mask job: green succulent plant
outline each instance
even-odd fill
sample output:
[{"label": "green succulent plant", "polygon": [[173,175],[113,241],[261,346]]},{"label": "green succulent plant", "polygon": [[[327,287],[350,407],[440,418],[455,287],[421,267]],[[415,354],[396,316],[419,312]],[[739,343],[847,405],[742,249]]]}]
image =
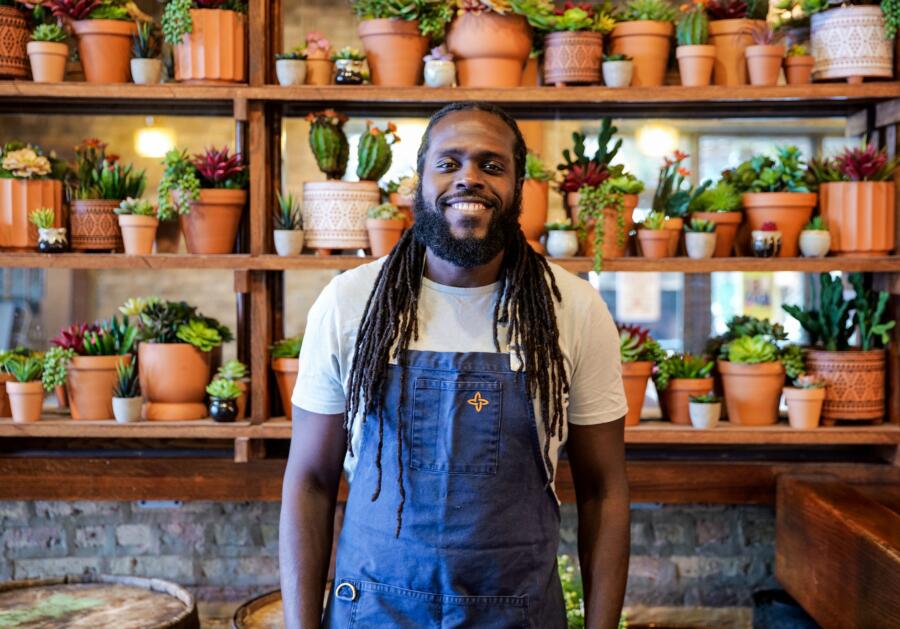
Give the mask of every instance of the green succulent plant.
[{"label": "green succulent plant", "polygon": [[389,122],[385,129],[380,129],[368,121],[366,130],[360,137],[358,145],[358,158],[357,175],[361,181],[377,181],[383,177],[389,169],[392,162],[392,146],[401,140],[396,132],[396,126]]},{"label": "green succulent plant", "polygon": [[704,3],[690,5],[690,9],[683,13],[681,18],[678,22],[676,28],[676,38],[679,46],[696,45],[706,45],[709,37],[709,21]]},{"label": "green succulent plant", "polygon": [[137,328],[125,316],[121,322],[116,315],[110,319],[99,322],[96,330],[86,331],[83,338],[84,350],[84,355],[97,356],[108,356],[129,354],[133,351],[138,332]]},{"label": "green succulent plant", "polygon": [[722,212],[732,212],[740,209],[741,205],[741,196],[732,184],[725,181],[720,181],[714,186],[703,190],[696,199],[689,211]]},{"label": "green succulent plant", "polygon": [[641,228],[649,230],[656,231],[664,229],[665,225],[666,217],[663,212],[654,210],[649,213],[641,223]]},{"label": "green succulent plant", "polygon": [[67,41],[67,35],[64,29],[58,24],[39,24],[34,30],[31,35],[31,41],[48,42],[55,42],[59,43]]},{"label": "green succulent plant", "polygon": [[547,168],[540,156],[529,151],[526,156],[526,160],[525,179],[541,182],[547,182],[553,179],[553,171]]},{"label": "green succulent plant", "polygon": [[666,0],[630,0],[616,17],[617,21],[639,21],[646,20],[668,22],[674,22],[677,14],[675,7]]},{"label": "green succulent plant", "polygon": [[42,381],[44,389],[49,392],[66,383],[67,371],[68,366],[75,354],[75,350],[56,347],[51,347],[44,355]]},{"label": "green succulent plant", "polygon": [[30,222],[40,229],[48,229],[53,227],[56,219],[56,214],[54,210],[50,208],[40,208],[32,211],[29,215],[29,222]]},{"label": "green succulent plant", "polygon": [[800,150],[795,146],[779,147],[777,160],[767,156],[755,156],[736,167],[723,173],[723,178],[734,186],[740,192],[810,192],[812,177],[802,159]]},{"label": "green succulent plant", "polygon": [[349,158],[349,143],[343,128],[349,118],[331,109],[327,109],[320,112],[307,114],[306,119],[310,124],[309,144],[320,170],[329,179],[339,180],[344,176]]},{"label": "green succulent plant", "polygon": [[27,356],[12,354],[7,357],[2,366],[6,372],[13,376],[16,381],[20,383],[33,382],[42,379],[43,363],[43,358],[41,354],[34,354]]},{"label": "green succulent plant", "polygon": [[715,404],[721,402],[721,398],[713,393],[711,392],[706,394],[700,395],[689,395],[689,402],[693,403],[706,404]]},{"label": "green succulent plant", "polygon": [[247,366],[239,360],[235,359],[230,359],[217,369],[217,377],[226,379],[227,380],[241,380],[247,377],[249,372]]},{"label": "green succulent plant", "polygon": [[714,233],[717,225],[711,221],[703,219],[692,219],[684,225],[684,229],[686,232],[705,233]]},{"label": "green succulent plant", "polygon": [[197,319],[193,319],[186,323],[181,325],[178,329],[176,335],[179,340],[189,344],[204,352],[210,351],[214,348],[222,344],[223,340],[218,330],[205,322]]},{"label": "green succulent plant", "polygon": [[390,203],[383,203],[378,205],[370,207],[368,210],[367,215],[369,219],[378,220],[400,220],[405,219],[405,214],[396,206]]},{"label": "green succulent plant", "polygon": [[303,229],[303,222],[299,198],[294,197],[293,193],[289,193],[283,197],[280,192],[276,192],[277,206],[273,213],[273,226],[275,230],[290,230],[294,231]]},{"label": "green succulent plant", "polygon": [[270,347],[271,358],[298,358],[299,356],[302,343],[302,336],[295,336],[279,340]]},{"label": "green succulent plant", "polygon": [[653,377],[655,383],[658,390],[662,391],[668,388],[669,382],[673,379],[703,379],[709,377],[714,365],[713,361],[704,356],[695,356],[688,353],[675,353],[658,362]]},{"label": "green succulent plant", "polygon": [[231,380],[216,377],[206,388],[206,392],[212,399],[226,400],[233,400],[239,398],[242,392],[237,383]]},{"label": "green succulent plant", "polygon": [[773,362],[777,361],[779,356],[778,346],[763,335],[758,335],[754,336],[742,336],[729,343],[728,348],[728,361],[739,364],[753,364]]}]

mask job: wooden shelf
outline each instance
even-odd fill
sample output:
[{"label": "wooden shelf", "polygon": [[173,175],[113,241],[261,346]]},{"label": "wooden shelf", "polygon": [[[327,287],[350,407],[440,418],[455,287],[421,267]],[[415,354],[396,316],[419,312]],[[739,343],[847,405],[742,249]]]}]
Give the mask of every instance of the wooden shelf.
[{"label": "wooden shelf", "polygon": [[248,436],[248,431],[251,426],[249,421],[226,423],[219,423],[209,419],[193,421],[166,422],[160,421],[145,421],[130,423],[119,423],[113,420],[83,420],[61,419],[59,415],[53,415],[36,422],[18,423],[8,419],[0,420],[0,437],[61,438],[114,439],[120,438],[135,439],[231,439]]},{"label": "wooden shelf", "polygon": [[250,254],[212,255],[171,254],[137,255],[131,256],[123,254],[89,253],[76,253],[48,254],[29,252],[1,252],[0,257],[0,268],[60,268],[83,269],[231,269],[240,270],[253,268]]}]

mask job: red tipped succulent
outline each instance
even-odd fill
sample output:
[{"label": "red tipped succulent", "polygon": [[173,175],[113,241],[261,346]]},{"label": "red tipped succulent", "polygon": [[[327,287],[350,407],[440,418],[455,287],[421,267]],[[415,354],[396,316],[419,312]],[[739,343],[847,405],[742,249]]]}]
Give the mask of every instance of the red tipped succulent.
[{"label": "red tipped succulent", "polygon": [[81,355],[85,354],[84,341],[84,337],[93,332],[99,331],[99,327],[95,325],[91,325],[84,323],[79,324],[72,324],[65,328],[61,329],[60,334],[49,342],[53,345],[65,349],[70,349],[74,350],[76,354]]},{"label": "red tipped succulent", "polygon": [[848,149],[835,158],[836,166],[845,180],[854,181],[879,181],[889,179],[897,165],[896,162],[889,162],[885,149],[880,152],[874,144],[869,144],[864,148]]},{"label": "red tipped succulent", "polygon": [[208,147],[204,153],[195,155],[193,163],[207,187],[219,188],[224,187],[240,187],[245,170],[241,154],[229,155],[228,146],[218,150],[214,147]]},{"label": "red tipped succulent", "polygon": [[87,19],[90,13],[101,6],[103,4],[102,0],[50,0],[43,5],[50,9],[54,17],[61,18],[68,18],[75,21]]},{"label": "red tipped succulent", "polygon": [[763,223],[761,227],[761,231],[777,231],[778,229],[776,223],[771,221],[768,221]]},{"label": "red tipped succulent", "polygon": [[563,181],[560,185],[560,191],[565,192],[578,192],[583,186],[598,186],[610,177],[609,170],[604,166],[599,166],[593,162],[588,162],[586,168],[578,164],[572,166],[567,172]]},{"label": "red tipped succulent", "polygon": [[748,12],[748,4],[743,0],[711,0],[706,6],[706,10],[711,20],[719,20],[745,18]]}]

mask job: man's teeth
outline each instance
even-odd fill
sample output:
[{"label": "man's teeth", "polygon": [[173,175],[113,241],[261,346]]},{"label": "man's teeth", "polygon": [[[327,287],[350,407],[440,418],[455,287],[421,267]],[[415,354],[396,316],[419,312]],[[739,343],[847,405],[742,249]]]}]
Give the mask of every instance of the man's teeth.
[{"label": "man's teeth", "polygon": [[452,207],[458,210],[465,211],[475,211],[487,209],[485,205],[481,203],[453,203]]}]

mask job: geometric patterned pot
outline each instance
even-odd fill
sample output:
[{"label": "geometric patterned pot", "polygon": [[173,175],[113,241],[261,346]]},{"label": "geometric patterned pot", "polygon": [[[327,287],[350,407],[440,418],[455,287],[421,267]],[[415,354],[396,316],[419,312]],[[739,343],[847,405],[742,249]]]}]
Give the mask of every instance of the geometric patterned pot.
[{"label": "geometric patterned pot", "polygon": [[893,41],[884,38],[884,18],[880,6],[849,6],[849,7],[830,9],[813,15],[811,19],[811,36],[812,54],[814,58],[813,75],[814,80],[850,78],[861,81],[863,77],[893,77]]},{"label": "geometric patterned pot", "polygon": [[589,32],[574,32],[562,31],[548,34],[545,41],[544,83],[557,85],[569,83],[596,84],[600,82],[603,37],[601,33]]},{"label": "geometric patterned pot", "polygon": [[66,227],[66,218],[64,214],[62,182],[60,180],[42,179],[0,178],[0,248],[35,249],[38,243],[38,228],[29,222],[29,215],[33,210],[41,208],[53,208],[55,216],[54,227]]},{"label": "geometric patterned pot", "polygon": [[355,182],[325,181],[304,183],[303,222],[306,235],[306,246],[315,249],[350,249],[367,248],[369,244],[366,222],[369,208],[380,203],[380,193],[377,182],[367,181]]},{"label": "geometric patterned pot", "polygon": [[29,64],[26,49],[30,36],[25,14],[17,8],[2,6],[0,10],[0,78],[6,79],[27,78],[29,73]]},{"label": "geometric patterned pot", "polygon": [[70,224],[71,228],[71,246],[73,250],[89,250],[118,251],[124,249],[118,222],[118,217],[114,211],[120,204],[120,200],[91,199],[89,200],[73,200],[71,204]]},{"label": "geometric patterned pot", "polygon": [[822,415],[824,422],[832,424],[836,420],[882,421],[885,414],[885,351],[881,349],[865,351],[854,350],[842,351],[829,351],[809,349],[804,352],[809,373],[823,378],[827,382],[825,402]]}]

